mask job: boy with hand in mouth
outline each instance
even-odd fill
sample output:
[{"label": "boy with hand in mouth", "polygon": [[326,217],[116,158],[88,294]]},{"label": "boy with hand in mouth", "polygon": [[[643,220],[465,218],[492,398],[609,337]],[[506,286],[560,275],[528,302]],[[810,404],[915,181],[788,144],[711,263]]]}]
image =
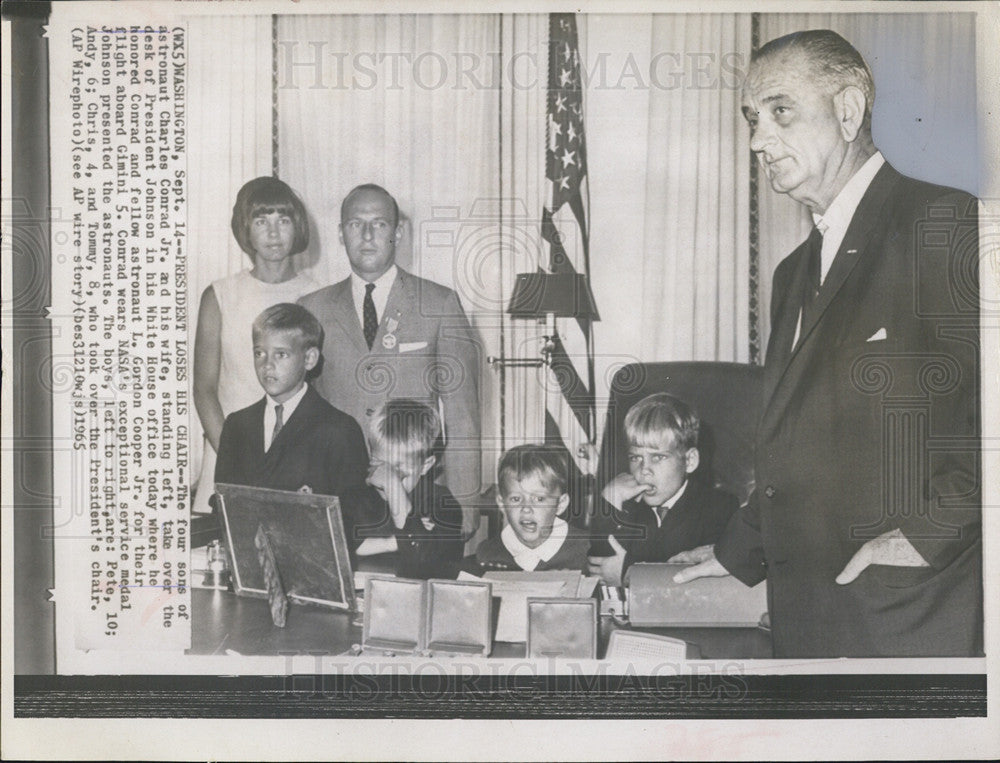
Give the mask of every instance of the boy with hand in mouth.
[{"label": "boy with hand in mouth", "polygon": [[569,507],[570,498],[567,492],[568,476],[568,455],[564,449],[545,445],[521,445],[510,449],[502,455],[498,468],[498,504],[508,521],[498,538],[490,538],[481,543],[475,555],[466,559],[465,570],[480,575],[489,570],[509,570],[540,571],[567,569],[581,571],[585,565],[589,542],[587,538],[576,534],[566,521],[558,517]]},{"label": "boy with hand in mouth", "polygon": [[446,486],[437,482],[435,473],[442,429],[438,413],[426,403],[410,399],[392,399],[375,411],[369,426],[371,465],[364,488],[342,496],[342,503],[355,524],[352,541],[361,541],[356,550],[357,557],[396,552],[396,575],[409,578],[454,577],[461,561],[464,544],[462,536],[462,508]]},{"label": "boy with hand in mouth", "polygon": [[598,501],[605,517],[612,517],[612,529],[608,539],[613,555],[605,556],[592,549],[588,562],[588,573],[600,576],[606,585],[620,586],[629,566],[636,562],[666,562],[680,552],[716,542],[739,505],[735,497],[689,478],[699,465],[698,434],[700,423],[694,409],[670,394],[660,393],[648,396],[634,405],[626,415],[624,425],[628,442],[629,473],[621,473],[606,485]]}]

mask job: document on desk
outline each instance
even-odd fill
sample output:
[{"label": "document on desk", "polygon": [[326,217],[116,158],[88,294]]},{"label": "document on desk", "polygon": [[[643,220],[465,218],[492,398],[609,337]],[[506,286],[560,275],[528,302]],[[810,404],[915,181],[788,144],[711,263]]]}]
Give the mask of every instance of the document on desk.
[{"label": "document on desk", "polygon": [[[500,599],[500,607],[494,641],[522,642],[527,640],[527,598],[532,597],[555,598],[587,598],[594,593],[598,579],[572,571],[554,571],[536,572],[514,571],[490,571],[482,578],[491,582],[494,596]],[[479,580],[473,576],[462,573],[458,580]]]}]

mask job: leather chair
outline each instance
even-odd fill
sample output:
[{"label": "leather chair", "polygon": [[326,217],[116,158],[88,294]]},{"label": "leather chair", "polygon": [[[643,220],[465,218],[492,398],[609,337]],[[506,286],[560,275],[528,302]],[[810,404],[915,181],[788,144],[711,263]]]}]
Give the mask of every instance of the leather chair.
[{"label": "leather chair", "polygon": [[753,451],[754,435],[761,407],[762,367],[722,362],[659,362],[630,364],[618,370],[612,382],[608,409],[601,444],[596,483],[598,491],[617,474],[628,470],[627,445],[623,425],[625,416],[633,404],[650,394],[664,392],[674,395],[694,407],[701,421],[699,440],[700,464],[693,477],[738,496],[741,504],[745,503],[753,487]]}]

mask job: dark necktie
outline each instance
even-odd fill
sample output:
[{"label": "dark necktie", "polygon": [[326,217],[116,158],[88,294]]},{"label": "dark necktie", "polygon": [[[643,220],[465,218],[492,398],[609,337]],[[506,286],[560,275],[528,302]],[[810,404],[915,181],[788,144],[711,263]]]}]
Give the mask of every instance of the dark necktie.
[{"label": "dark necktie", "polygon": [[368,283],[366,286],[366,292],[363,304],[363,330],[365,339],[369,349],[372,348],[377,331],[378,325],[378,320],[372,294],[376,284]]},{"label": "dark necktie", "polygon": [[275,424],[272,432],[271,443],[273,445],[279,433],[283,426],[283,404],[277,404],[275,407]]},{"label": "dark necktie", "polygon": [[821,276],[821,255],[823,236],[819,228],[814,226],[807,240],[807,277],[803,288],[802,303],[803,324],[805,324],[805,318],[817,295],[820,288]]},{"label": "dark necktie", "polygon": [[663,527],[662,526],[670,509],[671,508],[665,505],[662,505],[655,508],[655,511],[659,521],[659,526]]}]

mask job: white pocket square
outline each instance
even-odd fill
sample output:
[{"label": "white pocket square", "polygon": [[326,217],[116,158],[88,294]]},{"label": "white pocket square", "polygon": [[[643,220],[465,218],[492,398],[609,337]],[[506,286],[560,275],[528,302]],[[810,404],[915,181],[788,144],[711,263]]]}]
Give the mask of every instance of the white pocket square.
[{"label": "white pocket square", "polygon": [[883,340],[887,339],[887,333],[885,327],[881,328],[866,340],[867,342],[871,342]]},{"label": "white pocket square", "polygon": [[408,352],[422,349],[427,347],[428,342],[424,341],[422,342],[418,342],[400,343],[398,349],[400,353]]}]

